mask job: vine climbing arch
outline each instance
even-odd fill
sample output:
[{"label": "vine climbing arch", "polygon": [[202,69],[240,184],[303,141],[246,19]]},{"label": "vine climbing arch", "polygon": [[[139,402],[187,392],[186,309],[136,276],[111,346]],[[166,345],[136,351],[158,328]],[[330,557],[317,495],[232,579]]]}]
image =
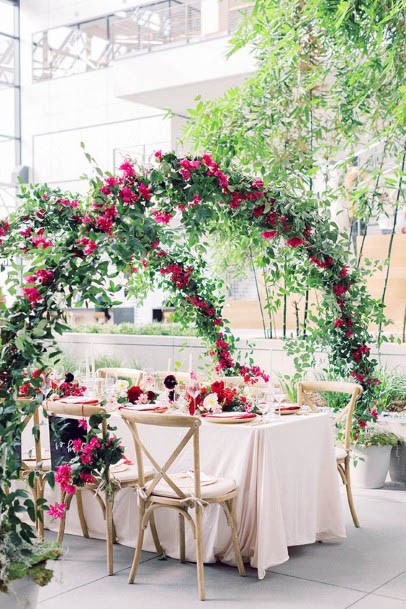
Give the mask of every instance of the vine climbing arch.
[{"label": "vine climbing arch", "polygon": [[[128,293],[140,296],[155,282],[170,293],[185,322],[195,324],[198,335],[206,341],[218,370],[227,375],[241,374],[253,380],[263,374],[257,366],[240,362],[234,338],[222,315],[223,298],[216,282],[207,271],[207,251],[203,236],[225,227],[236,237],[247,234],[254,244],[265,243],[270,256],[274,255],[274,242],[280,240],[308,265],[311,285],[322,292],[324,317],[319,320],[319,329],[329,347],[328,355],[335,368],[344,376],[351,376],[364,386],[366,395],[376,383],[373,373],[375,362],[370,357],[368,326],[368,296],[359,270],[350,267],[343,252],[337,226],[321,213],[314,201],[302,202],[298,211],[298,199],[233,170],[224,172],[208,153],[198,157],[178,158],[175,154],[156,152],[153,168],[139,169],[129,159],[122,164],[118,175],[104,174],[97,166],[94,177],[90,178],[88,195],[79,197],[41,184],[21,188],[22,203],[11,218],[0,223],[1,258],[13,260],[8,277],[8,289],[15,298],[10,308],[4,308],[1,332],[2,353],[0,375],[0,396],[10,401],[26,378],[26,371],[29,366],[45,369],[45,358],[54,352],[49,346],[45,354],[44,341],[64,330],[63,311],[79,294],[81,300],[110,306],[115,303],[114,296],[125,283]],[[357,418],[369,419],[368,401],[364,400],[357,409]]]}]

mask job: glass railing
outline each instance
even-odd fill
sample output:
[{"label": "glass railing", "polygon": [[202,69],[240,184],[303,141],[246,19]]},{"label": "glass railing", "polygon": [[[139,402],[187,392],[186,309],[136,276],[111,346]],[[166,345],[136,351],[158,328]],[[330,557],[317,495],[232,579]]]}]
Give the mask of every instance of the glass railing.
[{"label": "glass railing", "polygon": [[240,14],[245,12],[250,3],[243,3],[239,5],[234,0],[226,0],[208,8],[199,0],[165,0],[158,2],[116,12],[96,19],[43,31],[33,35],[33,81],[40,81],[96,70],[107,67],[115,61],[141,53],[148,53],[172,46],[184,45],[227,33],[235,28]]}]

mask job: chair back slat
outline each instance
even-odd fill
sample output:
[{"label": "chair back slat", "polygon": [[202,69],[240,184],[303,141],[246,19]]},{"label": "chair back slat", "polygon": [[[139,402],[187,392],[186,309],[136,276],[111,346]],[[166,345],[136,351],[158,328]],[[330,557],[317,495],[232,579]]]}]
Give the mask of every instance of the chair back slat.
[{"label": "chair back slat", "polygon": [[[136,455],[139,481],[147,497],[151,495],[158,484],[162,481],[166,482],[180,500],[188,498],[174,481],[168,470],[178,458],[193,438],[193,458],[194,486],[195,498],[201,498],[200,465],[199,444],[199,428],[202,422],[196,417],[179,415],[171,415],[152,413],[128,411],[121,409],[121,416],[130,430],[133,438]],[[140,439],[138,424],[162,427],[186,428],[187,431],[162,465],[153,457],[150,451]],[[148,459],[154,470],[154,476],[146,483],[144,456]]]},{"label": "chair back slat", "polygon": [[96,373],[98,378],[105,378],[109,374],[113,376],[117,379],[122,379],[127,380],[131,382],[135,385],[139,385],[143,374],[142,370],[137,369],[125,368],[99,368]]},{"label": "chair back slat", "polygon": [[[345,418],[344,447],[348,452],[351,445],[351,435],[353,420],[353,416],[356,402],[363,392],[362,386],[356,383],[335,381],[300,381],[297,385],[297,400],[300,407],[304,404],[305,392],[330,393],[340,393],[347,394],[351,396],[348,403],[335,419],[335,424]],[[311,406],[312,411],[317,411],[317,407]]]}]

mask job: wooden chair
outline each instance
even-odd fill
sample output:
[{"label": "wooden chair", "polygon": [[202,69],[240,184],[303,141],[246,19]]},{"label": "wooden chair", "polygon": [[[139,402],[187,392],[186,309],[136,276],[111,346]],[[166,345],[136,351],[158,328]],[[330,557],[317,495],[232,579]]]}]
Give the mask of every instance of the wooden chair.
[{"label": "wooden chair", "polygon": [[[353,415],[356,402],[363,392],[362,386],[358,384],[348,382],[318,381],[302,381],[297,384],[297,401],[300,406],[306,403],[305,396],[305,392],[315,392],[320,393],[329,392],[342,393],[350,395],[350,400],[346,407],[339,413],[335,420],[335,424],[345,419],[345,429],[343,446],[337,446],[335,450],[338,471],[346,490],[348,502],[354,525],[357,529],[360,525],[355,508],[352,494],[350,472],[351,434],[353,419]],[[310,408],[317,413],[317,407],[312,405]]]},{"label": "wooden chair", "polygon": [[[32,494],[35,505],[38,500],[43,499],[46,481],[46,474],[51,471],[51,462],[50,458],[44,458],[41,440],[40,427],[40,414],[41,404],[33,404],[32,398],[18,398],[15,402],[25,408],[30,405],[31,412],[27,413],[22,423],[22,432],[28,427],[30,423],[39,431],[36,435],[33,434],[34,446],[34,453],[33,458],[24,457],[23,448],[23,442],[21,446],[21,477],[25,482],[32,472],[34,475]],[[35,527],[38,539],[42,541],[44,538],[44,527],[42,511],[36,511]]]},{"label": "wooden chair", "polygon": [[[185,563],[185,519],[190,524],[196,543],[197,573],[199,596],[200,600],[205,600],[205,591],[202,538],[202,527],[203,507],[209,504],[220,504],[224,510],[228,523],[231,528],[233,545],[238,570],[241,576],[246,574],[240,550],[235,505],[238,490],[235,482],[230,479],[219,479],[213,484],[201,487],[200,472],[199,437],[200,418],[181,415],[161,415],[123,410],[120,413],[132,434],[134,440],[139,476],[139,516],[140,520],[137,543],[131,568],[128,582],[133,583],[139,563],[143,545],[144,531],[157,508],[167,508],[175,510],[179,515],[180,551],[180,562]],[[163,465],[158,463],[141,440],[138,430],[138,424],[166,427],[184,428],[187,432]],[[167,472],[191,440],[193,444],[193,491],[178,479],[178,475]],[[144,455],[154,468],[154,477],[147,483],[144,474]],[[188,513],[191,508],[195,508],[195,519]]]},{"label": "wooden chair", "polygon": [[[112,483],[113,497],[106,489],[103,499],[99,490],[99,479],[93,484],[85,484],[82,488],[77,488],[76,493],[77,508],[83,536],[89,538],[88,528],[83,509],[82,490],[90,491],[94,496],[102,510],[106,525],[107,567],[109,576],[113,574],[113,545],[116,541],[115,528],[113,518],[113,512],[114,494],[121,489],[139,486],[138,473],[136,466],[132,466],[123,472],[111,473],[110,468],[106,466],[106,477],[108,482]],[[64,404],[59,401],[49,401],[44,405],[49,415],[57,415],[67,417],[89,418],[93,415],[100,414],[105,414],[105,410],[98,405],[74,404]],[[63,491],[61,495],[61,502],[66,504],[65,515],[60,522],[57,541],[62,544],[65,530],[66,518],[74,495],[68,495]],[[102,427],[103,435],[107,434],[107,421],[103,418]],[[155,532],[154,522],[151,526],[157,547],[159,542]],[[147,474],[147,480],[152,475]]]},{"label": "wooden chair", "polygon": [[117,379],[121,379],[128,380],[135,385],[139,385],[143,374],[142,370],[127,368],[99,368],[96,372],[97,377],[101,378],[105,378],[109,374],[116,377]]}]

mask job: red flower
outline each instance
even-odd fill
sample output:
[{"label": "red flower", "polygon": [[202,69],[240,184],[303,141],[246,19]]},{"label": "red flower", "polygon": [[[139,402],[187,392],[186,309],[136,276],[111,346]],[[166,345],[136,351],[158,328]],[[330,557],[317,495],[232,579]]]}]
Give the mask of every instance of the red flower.
[{"label": "red flower", "polygon": [[33,305],[34,305],[44,300],[43,299],[43,298],[36,287],[23,287],[22,289],[22,293],[25,298]]},{"label": "red flower", "polygon": [[128,399],[130,402],[135,404],[139,398],[142,392],[141,388],[138,386],[133,386],[128,389],[127,394]]},{"label": "red flower", "polygon": [[344,319],[340,318],[341,319],[336,319],[334,322],[334,327],[337,328],[341,327],[343,326],[345,322]]},{"label": "red flower", "polygon": [[159,150],[154,153],[155,158],[160,162],[162,159],[163,153],[162,155],[162,150]]},{"label": "red flower", "polygon": [[78,240],[75,242],[79,245],[83,245],[83,253],[86,255],[90,255],[97,249],[97,245],[95,242],[88,238],[84,237],[84,238]]},{"label": "red flower", "polygon": [[139,191],[142,197],[146,200],[150,200],[151,196],[151,191],[145,184],[141,183],[139,185]]},{"label": "red flower", "polygon": [[265,208],[264,204],[256,207],[252,210],[252,215],[255,217],[259,217],[263,215]]},{"label": "red flower", "polygon": [[297,237],[292,237],[294,238],[288,239],[286,240],[286,244],[291,247],[295,248],[300,246],[304,244],[305,242],[304,240]]},{"label": "red flower", "polygon": [[349,271],[347,267],[343,267],[340,271],[339,276],[340,274],[340,278],[344,278],[348,275]]},{"label": "red flower", "polygon": [[173,217],[171,213],[167,212],[163,212],[156,210],[152,212],[155,218],[155,221],[158,223],[168,224],[172,218]]},{"label": "red flower", "polygon": [[333,287],[333,292],[338,296],[345,294],[348,291],[349,287],[348,285],[342,284],[335,284]]},{"label": "red flower", "polygon": [[277,231],[265,231],[261,233],[261,236],[266,239],[270,239],[275,237],[279,234],[278,233]]}]

